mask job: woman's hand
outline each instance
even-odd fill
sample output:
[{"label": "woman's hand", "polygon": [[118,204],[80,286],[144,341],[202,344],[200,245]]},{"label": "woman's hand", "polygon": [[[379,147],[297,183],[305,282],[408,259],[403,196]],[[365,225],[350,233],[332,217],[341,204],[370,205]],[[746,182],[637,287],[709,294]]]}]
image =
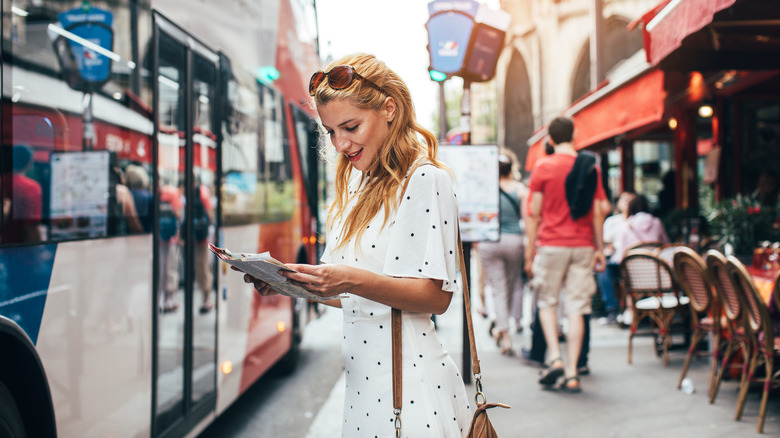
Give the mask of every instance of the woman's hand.
[{"label": "woman's hand", "polygon": [[326,297],[330,297],[349,292],[349,288],[355,285],[348,280],[350,277],[348,272],[351,268],[343,265],[325,264],[318,265],[300,264],[285,264],[290,268],[298,272],[280,271],[280,274],[287,278],[290,283],[297,285],[319,296]]},{"label": "woman's hand", "polygon": [[[275,295],[279,293],[274,290],[267,283],[252,276],[248,274],[244,273],[243,278],[244,282],[253,284],[256,291],[262,296],[266,296]],[[236,272],[244,272],[233,266],[229,267]]]}]

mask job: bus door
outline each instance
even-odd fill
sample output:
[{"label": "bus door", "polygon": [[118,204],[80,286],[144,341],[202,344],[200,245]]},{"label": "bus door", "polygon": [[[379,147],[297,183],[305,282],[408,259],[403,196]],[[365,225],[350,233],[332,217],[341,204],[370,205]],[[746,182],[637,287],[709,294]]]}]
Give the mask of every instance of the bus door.
[{"label": "bus door", "polygon": [[206,244],[215,241],[217,203],[216,176],[217,163],[216,118],[218,56],[162,16],[155,14],[155,101],[157,153],[156,157],[157,207],[155,250],[156,301],[157,309],[154,330],[154,405],[153,436],[178,436],[191,429],[216,407],[216,332],[217,326],[215,261]]}]

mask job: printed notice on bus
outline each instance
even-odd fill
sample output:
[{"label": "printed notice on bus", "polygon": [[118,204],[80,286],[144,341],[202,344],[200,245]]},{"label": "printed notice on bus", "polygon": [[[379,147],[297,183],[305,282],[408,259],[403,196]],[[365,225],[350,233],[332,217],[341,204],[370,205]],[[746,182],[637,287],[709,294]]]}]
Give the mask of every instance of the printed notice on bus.
[{"label": "printed notice on bus", "polygon": [[224,248],[217,247],[209,242],[209,248],[218,258],[248,274],[267,283],[277,292],[283,295],[300,298],[322,303],[321,302],[340,297],[321,297],[310,292],[299,286],[292,284],[283,276],[278,273],[281,270],[292,272],[296,272],[271,256],[269,252],[257,254],[251,254],[241,253],[235,254]]}]

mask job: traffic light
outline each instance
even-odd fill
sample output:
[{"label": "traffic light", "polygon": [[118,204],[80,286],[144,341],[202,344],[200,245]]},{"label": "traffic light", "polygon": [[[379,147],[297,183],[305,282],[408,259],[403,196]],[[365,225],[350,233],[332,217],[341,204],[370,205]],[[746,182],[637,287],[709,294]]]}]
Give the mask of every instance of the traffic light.
[{"label": "traffic light", "polygon": [[257,80],[266,85],[270,85],[281,76],[278,70],[272,66],[264,66],[257,69]]},{"label": "traffic light", "polygon": [[448,75],[444,73],[436,70],[430,69],[429,72],[430,79],[437,82],[441,82],[446,80]]}]

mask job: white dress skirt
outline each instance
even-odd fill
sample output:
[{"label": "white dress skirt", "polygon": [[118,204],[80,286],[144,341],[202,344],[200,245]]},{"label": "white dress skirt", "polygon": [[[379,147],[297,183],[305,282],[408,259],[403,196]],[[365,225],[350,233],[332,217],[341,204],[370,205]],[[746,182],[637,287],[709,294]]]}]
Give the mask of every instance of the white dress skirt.
[{"label": "white dress skirt", "polygon": [[[457,230],[458,210],[450,174],[429,164],[415,169],[397,211],[391,212],[383,228],[384,211],[380,211],[365,231],[357,247],[351,242],[336,250],[343,221],[334,223],[322,262],[347,265],[394,277],[430,278],[443,280],[443,290],[449,293],[457,290]],[[342,352],[346,376],[346,388],[342,429],[342,437],[395,437],[395,421],[392,396],[391,307],[354,295],[341,299],[343,311],[343,331]],[[402,312],[403,401],[401,420],[403,437],[432,437],[445,438],[462,437],[467,433],[472,414],[460,371],[438,339],[429,313]],[[361,177],[353,180],[349,188],[351,199],[346,212],[350,211],[361,187]]]}]

